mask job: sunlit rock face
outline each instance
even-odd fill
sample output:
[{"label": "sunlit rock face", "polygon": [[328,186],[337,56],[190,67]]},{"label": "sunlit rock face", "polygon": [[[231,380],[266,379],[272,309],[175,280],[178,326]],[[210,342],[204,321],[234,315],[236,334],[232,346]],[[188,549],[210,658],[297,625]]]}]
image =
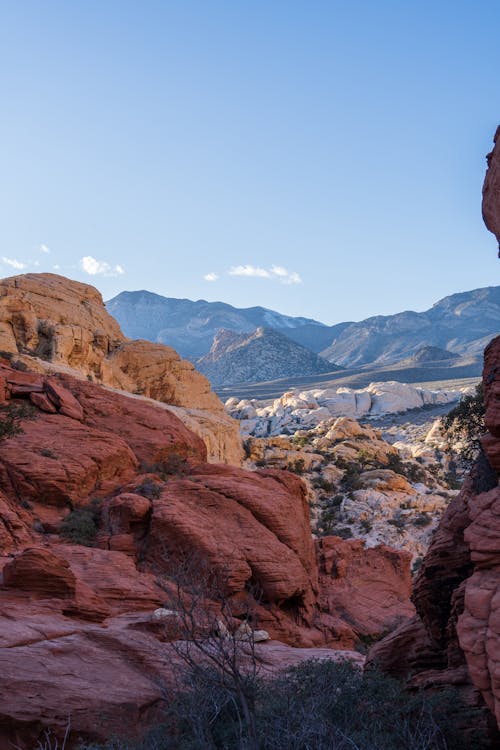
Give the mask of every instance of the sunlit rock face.
[{"label": "sunlit rock face", "polygon": [[224,412],[222,404],[211,388],[207,379],[170,347],[145,341],[131,341],[124,336],[117,322],[106,310],[101,295],[94,287],[53,274],[43,273],[17,276],[0,280],[0,351],[13,355],[31,369],[41,371],[67,371],[98,383],[162,402],[176,409],[176,414],[201,436],[207,446],[209,460],[226,462],[237,465],[241,462],[242,450],[237,424]]},{"label": "sunlit rock face", "polygon": [[499,245],[499,256],[500,254],[500,125],[494,136],[494,147],[487,157],[488,166],[483,187],[483,196],[482,209],[484,221],[487,227],[497,238]]}]

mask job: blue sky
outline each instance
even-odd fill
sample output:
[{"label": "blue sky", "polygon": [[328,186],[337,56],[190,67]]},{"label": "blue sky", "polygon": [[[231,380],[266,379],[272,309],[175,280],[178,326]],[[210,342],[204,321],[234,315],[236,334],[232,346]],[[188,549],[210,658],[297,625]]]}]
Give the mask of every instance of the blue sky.
[{"label": "blue sky", "polygon": [[0,275],[29,271],[54,271],[96,285],[107,299],[120,291],[145,288],[167,296],[226,301],[238,306],[261,305],[331,323],[409,309],[423,310],[448,293],[500,283],[495,241],[482,224],[480,202],[485,162],[500,115],[500,2],[464,2],[270,1],[101,1],[0,0]]}]

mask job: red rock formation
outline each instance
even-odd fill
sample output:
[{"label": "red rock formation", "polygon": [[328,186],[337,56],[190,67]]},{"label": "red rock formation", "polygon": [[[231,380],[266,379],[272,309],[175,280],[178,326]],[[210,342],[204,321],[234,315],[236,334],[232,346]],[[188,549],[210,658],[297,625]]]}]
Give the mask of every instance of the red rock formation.
[{"label": "red rock formation", "polygon": [[[260,647],[265,669],[312,655],[324,655],[325,647],[349,648],[361,637],[379,635],[411,609],[404,599],[410,571],[405,555],[384,549],[368,551],[365,562],[361,543],[325,538],[321,543],[321,571],[319,578],[304,485],[296,475],[274,470],[253,472],[206,463],[206,445],[170,412],[160,406],[64,375],[46,377],[13,370],[0,362],[0,391],[6,408],[32,399],[35,414],[20,418],[22,432],[0,442],[0,602],[0,747],[10,742],[30,750],[46,726],[62,732],[70,714],[75,735],[103,739],[118,731],[134,735],[157,716],[161,703],[160,682],[171,679],[173,655],[169,650],[164,627],[152,615],[164,602],[169,569],[179,554],[191,552],[228,574],[228,593],[237,606],[247,587],[259,589],[262,595],[255,604],[259,625],[283,643]],[[101,498],[99,529],[92,549],[63,541],[61,526],[70,509],[87,505],[91,498]],[[388,594],[387,607],[374,607],[368,591]]]},{"label": "red rock formation", "polygon": [[[376,645],[369,654],[369,662],[378,664],[389,672],[407,676],[411,685],[454,685],[459,687],[468,702],[477,706],[487,706],[496,718],[496,723],[500,728],[500,488],[498,480],[500,473],[500,336],[487,345],[484,358],[483,389],[486,409],[485,422],[488,432],[482,439],[483,451],[459,495],[453,500],[439,525],[416,581],[412,597],[417,611],[416,617]],[[495,136],[496,147],[488,157],[488,167],[483,194],[483,216],[488,227],[500,240],[500,171],[499,128]],[[495,726],[491,728],[492,743],[500,742]],[[492,725],[492,716],[484,713],[484,723]]]},{"label": "red rock formation", "polygon": [[[222,404],[210,387],[209,381],[170,347],[145,341],[130,341],[123,335],[117,322],[107,313],[100,293],[93,287],[53,274],[43,273],[17,276],[0,280],[0,351],[13,355],[16,360],[41,373],[72,370],[75,375],[168,404],[189,427],[200,435],[207,445],[210,460],[240,465],[243,455],[238,423],[225,414]],[[11,384],[18,396],[25,387],[33,394],[32,399],[39,407],[51,411],[47,399],[36,396],[37,390],[27,383],[23,373],[17,373],[18,383]],[[78,418],[78,407],[73,403],[60,402],[60,394],[46,387],[46,394],[62,413]]]},{"label": "red rock formation", "polygon": [[494,136],[494,149],[487,155],[488,166],[483,187],[483,197],[482,208],[484,221],[489,230],[496,235],[500,247],[500,125]]},{"label": "red rock formation", "polygon": [[317,541],[319,568],[320,595],[319,604],[322,611],[322,624],[327,626],[338,643],[350,648],[357,640],[366,643],[379,639],[380,635],[392,630],[413,616],[414,609],[409,600],[411,591],[410,554],[384,546],[365,550],[362,540],[342,540],[337,537],[326,537]]}]

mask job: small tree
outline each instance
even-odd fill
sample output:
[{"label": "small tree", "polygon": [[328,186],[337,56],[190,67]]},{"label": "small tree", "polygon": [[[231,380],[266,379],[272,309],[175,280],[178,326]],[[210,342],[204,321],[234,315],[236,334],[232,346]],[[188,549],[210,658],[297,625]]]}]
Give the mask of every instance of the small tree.
[{"label": "small tree", "polygon": [[480,450],[480,438],[486,431],[484,419],[485,411],[482,383],[478,383],[474,394],[465,396],[442,420],[443,429],[450,443],[458,443],[460,447],[458,453],[466,463],[471,464],[476,458]]},{"label": "small tree", "polygon": [[[234,599],[231,595],[228,569],[212,569],[207,562],[195,555],[189,555],[171,565],[167,578],[159,582],[166,594],[165,606],[168,610],[165,628],[172,647],[184,666],[181,672],[181,690],[176,692],[183,695],[184,720],[190,729],[207,748],[221,747],[213,733],[222,724],[219,720],[221,713],[229,714],[226,725],[236,730],[233,747],[248,750],[258,750],[259,746],[257,734],[255,705],[259,667],[255,651],[255,591],[248,591],[245,597]],[[200,694],[204,695],[203,706],[199,699]],[[189,702],[189,696],[195,699]]]}]

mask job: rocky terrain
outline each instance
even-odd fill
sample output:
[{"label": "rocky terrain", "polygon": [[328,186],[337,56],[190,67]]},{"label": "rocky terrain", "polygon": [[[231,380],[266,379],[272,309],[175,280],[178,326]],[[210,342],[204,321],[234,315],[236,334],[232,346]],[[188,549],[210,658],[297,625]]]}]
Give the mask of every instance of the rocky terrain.
[{"label": "rocky terrain", "polygon": [[210,351],[196,362],[197,368],[209,379],[213,386],[271,380],[282,377],[298,375],[310,375],[339,369],[303,346],[292,341],[285,335],[270,328],[260,327],[248,334],[241,334],[222,329],[216,334]]},{"label": "rocky terrain", "polygon": [[426,439],[412,443],[398,442],[394,446],[383,439],[381,431],[346,417],[325,420],[310,430],[299,430],[291,437],[283,436],[260,438],[250,437],[245,444],[248,467],[267,466],[290,470],[300,475],[307,485],[313,531],[318,538],[328,534],[361,540],[367,549],[381,544],[407,551],[412,555],[413,569],[418,569],[442,514],[458,491],[459,482],[453,458],[434,428]]},{"label": "rocky terrain", "polygon": [[[230,466],[207,464],[205,443],[170,412],[158,405],[63,374],[46,376],[12,369],[6,361],[0,367],[3,426],[14,423],[18,429],[5,428],[0,454],[1,626],[0,740],[28,748],[46,726],[63,729],[70,712],[75,732],[88,737],[106,737],[115,730],[129,731],[152,720],[161,705],[160,679],[167,679],[172,670],[165,635],[153,615],[166,598],[160,582],[177,554],[198,551],[214,569],[227,569],[231,596],[240,596],[250,578],[263,592],[256,606],[259,624],[273,638],[293,647],[329,648],[328,657],[336,658],[335,648],[353,648],[361,637],[374,637],[411,615],[409,556],[383,547],[370,551],[371,567],[360,565],[364,552],[360,542],[329,537],[320,541],[318,551],[328,561],[319,569],[311,533],[305,486],[295,474],[269,469],[250,472]],[[273,643],[262,645],[265,660],[272,662]],[[94,537],[88,539],[90,513]],[[301,658],[324,652],[301,652]]]},{"label": "rocky terrain", "polygon": [[333,417],[347,416],[355,419],[380,417],[385,414],[396,414],[410,410],[452,403],[458,401],[464,393],[469,391],[470,387],[454,390],[432,390],[394,381],[390,382],[372,383],[366,388],[357,390],[343,387],[288,392],[271,402],[262,402],[255,399],[240,399],[233,397],[226,401],[225,407],[228,414],[240,421],[242,435],[259,437],[292,434],[301,429],[312,428]]},{"label": "rocky terrain", "polygon": [[[104,740],[117,732],[131,736],[159,718],[162,704],[162,685],[172,681],[177,662],[171,644],[179,635],[164,620],[177,615],[165,609],[172,571],[187,556],[205,561],[210,570],[223,572],[235,615],[234,628],[244,627],[248,603],[264,641],[257,645],[257,659],[269,670],[313,657],[361,661],[365,645],[406,620],[414,613],[410,600],[410,554],[380,545],[367,550],[361,541],[326,535],[315,541],[312,537],[307,487],[297,474],[268,467],[250,471],[223,463],[207,463],[208,442],[188,426],[189,386],[199,413],[218,403],[203,379],[167,348],[162,360],[162,346],[125,340],[115,322],[107,315],[95,290],[58,277],[31,276],[5,280],[1,300],[3,357],[0,368],[0,745],[31,750],[49,726],[61,740],[71,715],[70,749],[79,737]],[[147,395],[132,393],[140,382]]]},{"label": "rocky terrain", "polygon": [[[460,493],[450,504],[441,521],[425,557],[414,586],[412,598],[417,610],[415,617],[379,643],[370,651],[369,660],[389,672],[406,677],[410,685],[431,686],[453,685],[458,687],[471,703],[486,705],[491,712],[485,711],[485,723],[492,722],[492,713],[500,725],[500,488],[500,336],[486,347],[484,363],[483,383],[486,411],[485,421],[488,432],[482,439],[482,453]],[[500,150],[497,129],[495,149],[488,157],[488,167],[483,194],[483,216],[488,227],[499,239],[500,231]],[[492,746],[498,747],[499,737],[491,726]]]},{"label": "rocky terrain", "polygon": [[67,372],[91,381],[166,403],[193,430],[199,434],[206,443],[210,460],[239,464],[242,456],[237,424],[225,414],[221,402],[211,390],[208,380],[194,369],[191,363],[181,359],[177,353],[169,347],[144,341],[131,341],[124,336],[118,324],[105,309],[100,293],[92,287],[52,274],[20,275],[0,281],[0,350],[17,364],[41,372]]}]

